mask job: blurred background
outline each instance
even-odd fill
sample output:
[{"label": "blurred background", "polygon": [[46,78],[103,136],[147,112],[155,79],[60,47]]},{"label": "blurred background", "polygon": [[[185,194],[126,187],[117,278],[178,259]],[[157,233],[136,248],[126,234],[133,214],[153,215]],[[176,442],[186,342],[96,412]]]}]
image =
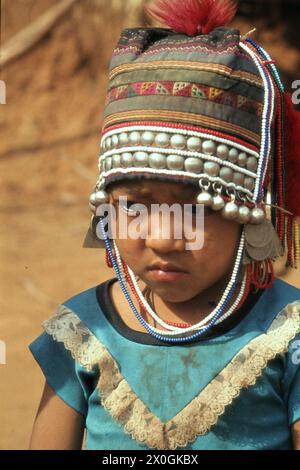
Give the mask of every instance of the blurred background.
[{"label": "blurred background", "polygon": [[[50,316],[60,302],[115,275],[106,267],[102,250],[85,249],[81,247],[90,219],[88,199],[96,181],[99,139],[110,57],[123,27],[150,25],[143,13],[144,0],[1,0],[1,34],[0,79],[6,83],[6,104],[0,105],[0,171],[1,185],[0,216],[1,296],[0,340],[6,343],[6,365],[0,365],[0,449],[26,449],[43,384],[43,376],[26,347],[42,331],[41,322]],[[292,91],[292,83],[300,78],[300,37],[298,33],[300,14],[300,2],[296,0],[239,1],[239,14],[234,23],[243,34],[256,27],[257,31],[251,36],[263,45],[277,62],[287,90]],[[289,283],[300,287],[300,271],[284,271],[284,261],[277,269],[278,275]]]}]

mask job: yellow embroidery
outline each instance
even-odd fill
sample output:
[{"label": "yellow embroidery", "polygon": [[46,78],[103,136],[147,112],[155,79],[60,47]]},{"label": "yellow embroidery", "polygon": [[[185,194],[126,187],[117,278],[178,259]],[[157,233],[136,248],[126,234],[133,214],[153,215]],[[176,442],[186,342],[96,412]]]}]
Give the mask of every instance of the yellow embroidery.
[{"label": "yellow embroidery", "polygon": [[240,394],[241,390],[255,384],[270,360],[287,351],[289,343],[300,331],[300,300],[286,306],[276,317],[266,332],[253,339],[233,357],[229,363],[190,403],[168,422],[161,422],[136,395],[122,375],[118,365],[107,349],[81,322],[77,315],[70,309],[60,306],[55,315],[43,324],[46,330],[50,334],[58,341],[63,341],[66,348],[70,350],[73,357],[89,370],[98,364],[100,371],[100,378],[97,386],[103,407],[109,412],[116,422],[123,425],[125,432],[131,435],[134,439],[150,448],[165,450],[173,450],[179,447],[185,447],[196,440],[197,436],[206,434],[224,412],[226,407]]}]

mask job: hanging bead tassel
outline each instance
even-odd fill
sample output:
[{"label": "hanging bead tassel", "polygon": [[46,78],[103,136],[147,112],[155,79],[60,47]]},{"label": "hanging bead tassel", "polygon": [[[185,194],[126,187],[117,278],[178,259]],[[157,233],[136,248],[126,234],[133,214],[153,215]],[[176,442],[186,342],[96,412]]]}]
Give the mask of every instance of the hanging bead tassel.
[{"label": "hanging bead tassel", "polygon": [[267,259],[263,261],[256,261],[251,263],[250,271],[251,273],[251,283],[258,289],[266,289],[272,287],[275,278],[274,273],[273,263],[271,259]]}]

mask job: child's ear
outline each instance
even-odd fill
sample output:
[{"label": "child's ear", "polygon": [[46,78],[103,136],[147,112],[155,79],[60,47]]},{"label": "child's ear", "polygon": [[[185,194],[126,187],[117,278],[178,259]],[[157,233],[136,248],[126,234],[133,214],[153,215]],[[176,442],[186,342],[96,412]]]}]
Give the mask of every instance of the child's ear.
[{"label": "child's ear", "polygon": [[98,222],[97,218],[94,216],[92,216],[89,228],[86,234],[85,238],[83,242],[82,248],[105,248],[105,244],[103,239],[102,241],[98,236],[97,238],[96,229],[96,225]]},{"label": "child's ear", "polygon": [[105,244],[104,240],[99,239],[94,233],[91,227],[92,226],[90,226],[86,234],[82,247],[85,248],[105,248]]}]

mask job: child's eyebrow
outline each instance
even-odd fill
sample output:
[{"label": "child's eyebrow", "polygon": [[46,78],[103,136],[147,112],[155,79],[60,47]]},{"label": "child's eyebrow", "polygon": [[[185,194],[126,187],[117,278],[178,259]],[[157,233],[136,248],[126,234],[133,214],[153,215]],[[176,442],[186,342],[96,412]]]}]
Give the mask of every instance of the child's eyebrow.
[{"label": "child's eyebrow", "polygon": [[[123,191],[126,193],[133,196],[137,196],[143,198],[152,198],[154,193],[145,189],[131,188],[127,188]],[[170,190],[170,194],[174,197],[175,200],[179,198],[180,199],[188,200],[189,199],[194,198],[197,196],[197,192],[195,188],[193,191],[189,190],[184,194],[184,193],[179,194],[175,192],[171,191]]]}]

